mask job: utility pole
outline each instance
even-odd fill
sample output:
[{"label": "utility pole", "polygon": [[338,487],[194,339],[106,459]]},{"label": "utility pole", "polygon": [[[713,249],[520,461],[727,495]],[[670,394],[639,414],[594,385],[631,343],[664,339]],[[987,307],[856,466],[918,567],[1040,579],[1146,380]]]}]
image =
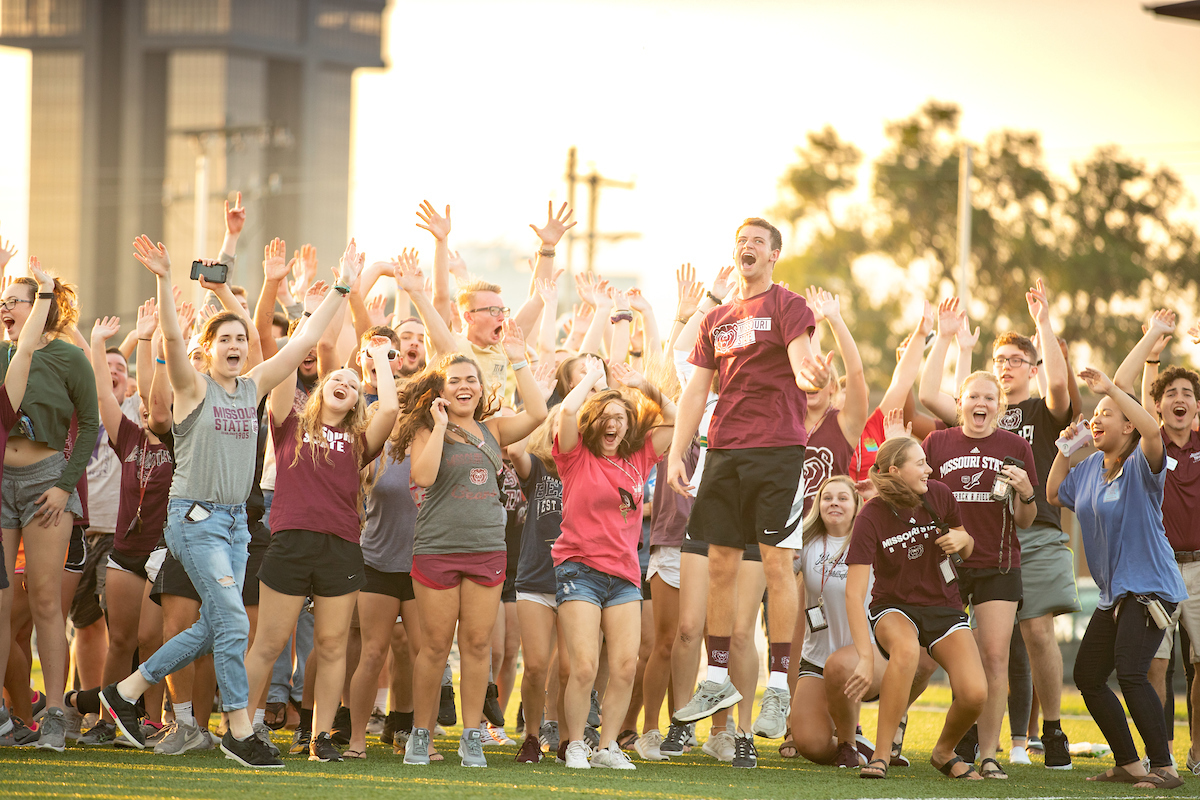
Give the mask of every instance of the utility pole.
[{"label": "utility pole", "polygon": [[[570,147],[568,155],[568,167],[566,176],[568,191],[568,204],[575,209],[575,192],[576,184],[581,181],[587,183],[589,191],[588,227],[583,236],[587,245],[587,271],[592,271],[594,267],[596,246],[598,242],[612,242],[641,237],[639,232],[600,233],[597,229],[597,213],[600,190],[606,187],[611,188],[634,189],[633,181],[619,181],[603,177],[593,168],[591,174],[580,176],[577,171],[577,151],[575,147]],[[566,267],[568,274],[573,274],[573,246],[578,235],[572,229],[566,233],[567,243],[567,252]]]},{"label": "utility pole", "polygon": [[958,206],[958,294],[963,310],[968,309],[970,300],[968,277],[972,231],[972,212],[970,180],[972,174],[971,145],[964,143],[960,156]]}]

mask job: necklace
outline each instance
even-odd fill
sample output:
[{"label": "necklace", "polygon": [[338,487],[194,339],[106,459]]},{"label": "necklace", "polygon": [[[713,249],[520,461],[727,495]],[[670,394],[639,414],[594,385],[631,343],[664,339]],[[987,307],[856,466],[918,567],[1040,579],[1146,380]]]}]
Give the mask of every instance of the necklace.
[{"label": "necklace", "polygon": [[627,491],[618,486],[618,491],[622,501],[617,508],[622,513],[623,522],[627,521],[628,512],[635,508],[635,496],[640,495],[640,489],[644,482],[640,472],[633,464],[625,459],[621,460],[627,462],[635,474],[631,474],[622,465],[605,455],[600,455],[604,460],[622,472],[632,483],[632,491]]}]

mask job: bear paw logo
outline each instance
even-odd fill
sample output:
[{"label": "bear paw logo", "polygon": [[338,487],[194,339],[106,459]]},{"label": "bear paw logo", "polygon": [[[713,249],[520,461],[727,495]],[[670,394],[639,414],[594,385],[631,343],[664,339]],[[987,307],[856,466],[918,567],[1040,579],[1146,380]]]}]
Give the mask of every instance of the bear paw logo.
[{"label": "bear paw logo", "polygon": [[481,486],[485,484],[487,480],[487,470],[483,468],[474,468],[470,470],[469,477],[470,480],[473,484]]},{"label": "bear paw logo", "polygon": [[917,544],[908,548],[907,552],[909,561],[918,559],[923,555],[924,549],[923,544]]}]

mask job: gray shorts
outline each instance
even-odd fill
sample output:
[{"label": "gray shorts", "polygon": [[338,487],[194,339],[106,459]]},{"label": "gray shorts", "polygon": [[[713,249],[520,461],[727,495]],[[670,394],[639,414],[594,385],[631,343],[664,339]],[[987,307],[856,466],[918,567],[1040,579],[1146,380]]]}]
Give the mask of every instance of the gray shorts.
[{"label": "gray shorts", "polygon": [[[21,467],[5,466],[0,491],[0,526],[6,529],[16,529],[28,526],[38,510],[36,502],[45,491],[53,487],[61,477],[67,463],[62,453],[55,454],[33,464]],[[66,511],[78,518],[82,518],[82,506],[76,489],[72,489],[66,505]]]},{"label": "gray shorts", "polygon": [[1034,619],[1048,614],[1057,615],[1082,611],[1075,580],[1073,551],[1066,545],[1068,538],[1066,534],[1053,526],[1035,523],[1029,530],[1017,530],[1021,548],[1021,573],[1023,588],[1023,602],[1018,612],[1018,619]]}]

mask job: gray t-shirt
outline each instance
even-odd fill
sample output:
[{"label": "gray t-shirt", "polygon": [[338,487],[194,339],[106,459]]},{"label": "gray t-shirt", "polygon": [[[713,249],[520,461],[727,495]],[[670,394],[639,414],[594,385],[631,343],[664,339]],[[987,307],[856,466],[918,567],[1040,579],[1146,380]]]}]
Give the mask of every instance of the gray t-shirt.
[{"label": "gray t-shirt", "polygon": [[366,499],[366,520],[361,536],[361,545],[365,564],[379,571],[390,573],[411,573],[415,524],[417,511],[410,489],[410,460],[407,455],[400,463],[391,459],[392,448],[389,443],[377,462],[377,470],[373,486]]},{"label": "gray t-shirt", "polygon": [[[495,464],[476,446],[445,439],[437,479],[426,492],[417,515],[413,553],[417,555],[502,552],[506,551],[505,531],[507,516],[501,501]],[[500,447],[485,425],[481,425],[484,441],[499,455]]]},{"label": "gray t-shirt", "polygon": [[175,469],[170,494],[171,499],[204,500],[223,505],[245,504],[251,490],[255,471],[259,421],[256,408],[257,388],[253,379],[237,377],[235,393],[229,394],[208,375],[203,375],[206,385],[205,397],[198,407],[183,421],[174,425]]}]

